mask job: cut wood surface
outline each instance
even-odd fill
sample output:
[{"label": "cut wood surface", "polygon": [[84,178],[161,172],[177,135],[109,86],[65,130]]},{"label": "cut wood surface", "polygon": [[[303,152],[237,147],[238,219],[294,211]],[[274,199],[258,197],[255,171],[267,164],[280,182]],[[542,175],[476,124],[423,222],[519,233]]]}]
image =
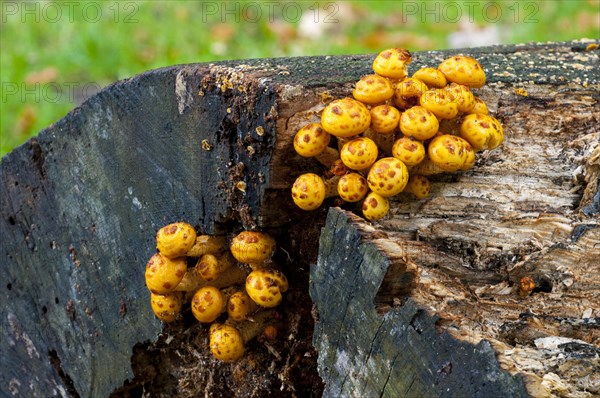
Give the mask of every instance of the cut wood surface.
[{"label": "cut wood surface", "polygon": [[[288,190],[300,172],[318,170],[318,163],[295,155],[290,141],[299,127],[315,119],[329,100],[350,94],[352,83],[371,71],[372,55],[333,57],[306,57],[184,65],[157,70],[111,85],[32,140],[4,157],[0,166],[1,296],[0,391],[7,396],[108,396],[127,382],[144,378],[131,368],[134,347],[159,341],[164,327],[153,317],[143,279],[144,264],[154,251],[154,231],[171,221],[187,220],[204,233],[231,233],[242,228],[270,229],[289,240],[282,245],[292,256],[307,254],[289,269],[292,295],[299,304],[284,303],[289,311],[297,310],[295,321],[297,341],[284,347],[275,368],[257,375],[291,397],[313,375],[296,370],[316,360],[313,353],[288,352],[313,336],[297,325],[311,325],[303,310],[309,306],[306,266],[316,260],[318,228],[323,225],[326,208],[309,214],[294,208]],[[599,233],[598,50],[586,51],[589,41],[460,50],[479,59],[487,73],[489,85],[477,91],[505,126],[506,142],[500,149],[482,155],[473,171],[436,177],[431,198],[421,201],[398,196],[386,221],[371,225],[346,210],[331,210],[322,236],[319,260],[311,271],[311,292],[318,320],[314,339],[325,396],[397,396],[421,392],[430,396],[482,395],[489,388],[521,395],[589,396],[598,384]],[[239,386],[250,385],[265,397],[260,382],[208,359],[207,352],[200,352],[202,361],[225,371],[214,378],[234,375]],[[411,70],[434,65],[457,50],[415,53]],[[514,294],[521,277],[532,276],[538,288],[526,298]],[[199,382],[199,389],[215,395],[222,392],[209,375]],[[350,250],[329,245],[332,236],[354,243]],[[241,387],[229,394],[252,397]],[[307,231],[297,231],[298,220]]]}]

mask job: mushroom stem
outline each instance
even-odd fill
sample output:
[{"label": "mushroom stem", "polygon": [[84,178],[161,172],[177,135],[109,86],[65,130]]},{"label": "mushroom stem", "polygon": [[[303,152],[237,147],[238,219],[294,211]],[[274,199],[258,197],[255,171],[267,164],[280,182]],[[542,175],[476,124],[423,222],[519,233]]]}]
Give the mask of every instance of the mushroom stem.
[{"label": "mushroom stem", "polygon": [[224,236],[199,235],[197,236],[194,244],[188,251],[186,255],[189,257],[200,257],[206,254],[216,254],[226,249],[226,240]]},{"label": "mushroom stem", "polygon": [[363,135],[365,137],[370,139],[374,141],[377,146],[385,156],[391,156],[392,152],[392,148],[395,141],[395,136],[394,132],[385,134],[376,132],[369,128]]},{"label": "mushroom stem", "polygon": [[313,157],[316,159],[327,168],[330,168],[334,162],[338,159],[339,159],[339,151],[334,148],[330,147],[326,147],[321,153]]},{"label": "mushroom stem", "polygon": [[206,281],[211,281],[215,279],[225,271],[235,264],[235,260],[229,251],[220,255],[208,254],[203,255],[198,261],[195,268],[197,273]]},{"label": "mushroom stem", "polygon": [[202,287],[209,286],[213,286],[219,288],[223,288],[235,285],[243,285],[248,272],[244,269],[238,266],[231,266],[220,274],[216,279],[209,281],[204,280],[197,271],[196,268],[188,269],[180,283],[176,286],[175,291],[194,292]]},{"label": "mushroom stem", "polygon": [[238,322],[234,325],[241,335],[244,343],[247,343],[262,333],[266,327],[275,323],[276,323],[276,311],[272,310],[262,310],[253,315],[252,317],[247,320],[242,322]]},{"label": "mushroom stem", "polygon": [[328,198],[338,196],[337,186],[341,176],[334,175],[328,179],[324,180],[325,186],[325,198]]},{"label": "mushroom stem", "polygon": [[416,174],[424,176],[436,175],[437,174],[447,173],[448,171],[441,168],[436,164],[427,156],[422,162],[416,165],[410,169],[410,174]]}]

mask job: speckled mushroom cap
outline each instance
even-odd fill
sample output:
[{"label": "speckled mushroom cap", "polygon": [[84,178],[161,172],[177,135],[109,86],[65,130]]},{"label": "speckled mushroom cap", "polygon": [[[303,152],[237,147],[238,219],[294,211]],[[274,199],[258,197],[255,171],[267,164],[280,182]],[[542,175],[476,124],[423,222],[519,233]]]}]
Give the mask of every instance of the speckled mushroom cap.
[{"label": "speckled mushroom cap", "polygon": [[358,170],[362,170],[370,167],[375,161],[378,155],[378,148],[375,142],[369,138],[363,137],[359,137],[345,143],[340,152],[340,157],[342,161],[349,169]]},{"label": "speckled mushroom cap", "polygon": [[458,104],[451,93],[445,89],[431,89],[424,92],[420,99],[421,106],[433,113],[438,119],[452,119],[456,117],[458,113]]},{"label": "speckled mushroom cap", "polygon": [[391,48],[380,52],[373,62],[373,69],[377,75],[395,79],[401,79],[407,76],[407,66],[412,60],[412,56],[408,50],[401,48]]},{"label": "speckled mushroom cap", "polygon": [[295,181],[291,190],[294,203],[303,210],[315,210],[322,204],[325,198],[326,188],[323,179],[318,175],[311,173],[307,173],[299,176]]},{"label": "speckled mushroom cap", "polygon": [[160,253],[155,253],[147,263],[145,273],[145,279],[147,287],[152,293],[161,294],[165,294],[174,290],[180,282],[185,274],[187,269],[187,266],[185,258],[170,259],[162,254]]},{"label": "speckled mushroom cap", "polygon": [[475,98],[470,88],[464,85],[453,83],[449,85],[444,89],[451,94],[452,99],[457,105],[459,112],[468,113],[474,108],[475,104]]},{"label": "speckled mushroom cap", "polygon": [[206,254],[199,258],[195,268],[196,272],[206,281],[211,281],[217,278],[221,272],[221,268],[219,263],[219,259],[213,254]]},{"label": "speckled mushroom cap", "polygon": [[485,84],[486,80],[485,72],[477,60],[471,57],[463,55],[455,55],[443,61],[438,67],[438,68],[445,76],[448,81],[464,85],[469,87],[476,88],[482,87]]},{"label": "speckled mushroom cap", "polygon": [[403,136],[394,142],[392,149],[392,156],[402,161],[405,165],[409,166],[413,166],[419,164],[425,157],[426,151],[424,146],[422,142]]},{"label": "speckled mushroom cap", "polygon": [[393,157],[381,158],[376,162],[369,171],[367,179],[369,187],[372,191],[384,197],[388,197],[396,195],[402,191],[406,185],[408,180],[408,170],[405,164],[401,161]]},{"label": "speckled mushroom cap", "polygon": [[192,297],[191,304],[192,313],[197,320],[202,323],[210,323],[217,319],[222,312],[226,309],[226,300],[224,294],[217,288],[213,286],[207,286],[199,289]]},{"label": "speckled mushroom cap", "polygon": [[235,361],[242,357],[245,349],[243,338],[241,334],[234,326],[228,325],[213,324],[210,329],[210,337],[209,341],[210,351],[216,359],[227,362]]},{"label": "speckled mushroom cap", "polygon": [[194,245],[196,238],[196,233],[194,229],[190,224],[182,222],[178,222],[167,225],[159,230],[156,235],[156,240],[157,248],[165,257],[174,258],[185,256],[189,249]]},{"label": "speckled mushroom cap", "polygon": [[271,257],[276,247],[276,242],[271,236],[265,233],[257,231],[242,231],[231,240],[230,251],[236,260],[243,263],[256,264],[262,263]]},{"label": "speckled mushroom cap", "polygon": [[247,276],[245,285],[247,293],[254,302],[260,306],[269,308],[277,306],[282,301],[282,293],[288,290],[288,281],[284,274],[277,270],[267,269],[258,269],[253,271]]},{"label": "speckled mushroom cap", "polygon": [[353,91],[353,97],[357,100],[367,104],[379,104],[386,101],[392,97],[394,93],[394,90],[390,81],[387,78],[374,74],[364,76],[357,82]]},{"label": "speckled mushroom cap", "polygon": [[313,157],[318,155],[324,151],[329,145],[331,137],[322,127],[320,123],[310,123],[310,124],[303,126],[296,134],[293,141],[295,151],[300,155],[304,157]]},{"label": "speckled mushroom cap", "polygon": [[337,189],[339,195],[344,201],[349,202],[357,202],[364,198],[368,191],[368,187],[367,180],[361,175],[357,173],[348,173],[340,178],[338,182]]},{"label": "speckled mushroom cap", "polygon": [[431,189],[431,184],[429,180],[425,177],[421,175],[411,175],[409,179],[408,183],[405,189],[406,192],[409,192],[416,196],[419,199],[423,199],[428,197],[430,193]]},{"label": "speckled mushroom cap", "polygon": [[416,78],[426,84],[428,88],[442,88],[446,86],[447,82],[446,78],[442,72],[435,68],[429,67],[425,67],[418,70],[414,73],[412,77]]},{"label": "speckled mushroom cap", "polygon": [[493,149],[499,146],[504,141],[504,136],[502,127],[498,120],[491,116],[483,114],[469,114],[464,118],[460,128],[460,135],[470,143],[475,151],[480,151],[486,149]]},{"label": "speckled mushroom cap", "polygon": [[468,112],[466,113],[473,114],[489,114],[489,112],[486,103],[480,98],[476,96],[474,98],[475,102],[474,107]]},{"label": "speckled mushroom cap", "polygon": [[462,168],[467,159],[468,142],[457,136],[446,134],[438,135],[429,143],[428,150],[428,155],[432,162],[445,171],[456,171]]},{"label": "speckled mushroom cap", "polygon": [[399,108],[406,109],[418,105],[419,99],[424,92],[428,90],[427,85],[418,79],[411,77],[403,80],[396,85],[394,93],[394,102]]},{"label": "speckled mushroom cap", "polygon": [[400,120],[400,129],[404,135],[413,137],[419,140],[426,140],[434,136],[438,132],[439,126],[439,122],[435,115],[432,112],[421,106],[415,106],[402,113]]},{"label": "speckled mushroom cap", "polygon": [[181,312],[182,304],[181,294],[177,292],[175,293],[168,293],[163,295],[151,293],[151,306],[153,311],[157,318],[166,323],[175,321],[179,313]]},{"label": "speckled mushroom cap", "polygon": [[371,129],[377,133],[382,134],[389,134],[394,132],[398,128],[400,119],[400,111],[396,108],[392,106],[388,105],[379,105],[374,107],[370,110],[371,118]]},{"label": "speckled mushroom cap", "polygon": [[358,101],[348,97],[332,101],[323,111],[321,117],[321,126],[329,133],[337,137],[346,138],[355,136],[367,130],[370,124],[370,114],[365,105]]},{"label": "speckled mushroom cap", "polygon": [[257,306],[254,302],[245,291],[237,291],[230,296],[228,302],[227,307],[227,311],[230,319],[238,322],[246,320],[251,313],[256,310]]},{"label": "speckled mushroom cap", "polygon": [[374,192],[370,192],[364,200],[362,206],[362,210],[364,217],[368,220],[372,221],[376,221],[382,219],[387,213],[389,209],[389,201],[387,198],[380,195]]}]

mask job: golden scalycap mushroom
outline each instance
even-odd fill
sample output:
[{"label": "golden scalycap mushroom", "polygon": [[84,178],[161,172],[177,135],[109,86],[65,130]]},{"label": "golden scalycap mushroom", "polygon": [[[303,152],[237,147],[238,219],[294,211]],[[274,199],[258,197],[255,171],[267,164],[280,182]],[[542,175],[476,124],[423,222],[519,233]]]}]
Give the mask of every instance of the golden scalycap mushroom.
[{"label": "golden scalycap mushroom", "polygon": [[457,102],[451,93],[444,89],[432,89],[423,93],[420,99],[421,106],[433,113],[438,119],[451,119],[456,117],[459,111]]},{"label": "golden scalycap mushroom", "polygon": [[322,153],[329,145],[331,136],[325,131],[319,123],[310,123],[310,124],[303,126],[296,134],[293,141],[294,149],[300,156],[307,157],[313,157]]},{"label": "golden scalycap mushroom", "polygon": [[409,136],[422,141],[431,138],[438,132],[439,126],[439,122],[435,115],[432,112],[421,106],[415,106],[402,113],[400,121],[400,129],[404,135]]},{"label": "golden scalycap mushroom", "polygon": [[452,99],[457,105],[459,112],[468,113],[474,108],[475,104],[475,98],[469,87],[459,84],[453,83],[445,88],[451,95]]},{"label": "golden scalycap mushroom", "polygon": [[487,149],[493,149],[497,147],[503,142],[504,136],[502,126],[498,120],[491,116],[483,114],[468,114],[463,120],[460,130],[460,135],[470,143],[475,151],[479,151]]},{"label": "golden scalycap mushroom", "polygon": [[325,198],[326,188],[323,179],[318,175],[311,173],[307,173],[299,176],[295,181],[291,190],[294,203],[303,210],[315,210],[322,204]]},{"label": "golden scalycap mushroom", "polygon": [[362,206],[362,211],[365,218],[370,221],[376,221],[382,219],[387,213],[389,209],[389,201],[387,198],[380,195],[374,192],[370,192],[364,200]]},{"label": "golden scalycap mushroom", "polygon": [[429,180],[425,177],[421,175],[411,175],[409,179],[408,183],[404,191],[414,194],[418,199],[424,199],[428,197],[430,193],[431,189],[431,184]]},{"label": "golden scalycap mushroom", "polygon": [[419,164],[425,157],[426,151],[424,145],[420,141],[414,140],[408,137],[404,136],[395,141],[392,148],[392,156],[402,161],[405,165],[409,166],[413,166]]},{"label": "golden scalycap mushroom", "polygon": [[438,135],[429,143],[428,150],[428,155],[432,162],[439,166],[442,170],[451,172],[456,171],[462,168],[467,158],[466,152],[469,144],[463,139],[457,136],[446,134]]},{"label": "golden scalycap mushroom", "polygon": [[429,67],[424,67],[415,72],[412,77],[416,78],[424,83],[430,88],[443,88],[447,83],[446,76],[437,69]]},{"label": "golden scalycap mushroom", "polygon": [[368,188],[367,180],[364,177],[357,173],[348,173],[340,178],[337,186],[337,190],[339,195],[344,201],[349,202],[357,202],[361,200],[367,194]]},{"label": "golden scalycap mushroom", "polygon": [[477,60],[471,57],[463,55],[455,55],[443,61],[438,67],[438,68],[445,76],[448,81],[474,88],[482,87],[485,84],[486,80],[485,72]]},{"label": "golden scalycap mushroom", "polygon": [[169,323],[175,321],[181,311],[182,305],[181,293],[177,292],[175,293],[168,293],[163,295],[151,293],[151,306],[154,313],[162,322]]},{"label": "golden scalycap mushroom", "polygon": [[473,114],[489,114],[489,112],[487,106],[484,101],[480,98],[479,97],[475,97],[475,104],[473,108],[468,112],[466,113]]},{"label": "golden scalycap mushroom", "polygon": [[214,324],[210,329],[210,337],[209,342],[210,350],[214,357],[222,361],[229,362],[240,359],[243,355],[245,349],[244,340],[241,334],[234,326]]},{"label": "golden scalycap mushroom", "polygon": [[229,252],[226,252],[219,256],[212,254],[206,254],[200,257],[195,267],[195,271],[206,281],[212,281],[216,279],[226,270],[235,264],[235,260]]},{"label": "golden scalycap mushroom", "polygon": [[288,281],[284,274],[277,270],[265,269],[258,269],[253,271],[247,276],[245,285],[247,293],[254,302],[260,306],[269,308],[277,306],[282,301],[282,293],[288,290]]},{"label": "golden scalycap mushroom", "polygon": [[256,304],[249,296],[245,291],[237,291],[230,296],[227,306],[227,311],[230,319],[239,322],[246,320],[250,314],[258,308]]},{"label": "golden scalycap mushroom", "polygon": [[381,158],[376,162],[369,171],[367,179],[369,187],[372,191],[384,197],[388,197],[396,195],[402,191],[406,185],[408,180],[408,170],[405,164],[401,161],[393,157]]},{"label": "golden scalycap mushroom", "polygon": [[185,256],[189,249],[194,245],[196,238],[196,233],[194,229],[190,224],[182,222],[178,222],[167,225],[159,230],[156,235],[156,240],[157,248],[165,257],[174,258]]},{"label": "golden scalycap mushroom", "polygon": [[183,278],[187,270],[187,266],[185,258],[181,258],[171,259],[165,256],[161,253],[155,253],[147,263],[145,273],[145,279],[147,287],[152,293],[161,294],[165,294],[174,290]]},{"label": "golden scalycap mushroom", "polygon": [[396,108],[392,106],[388,105],[381,105],[373,107],[370,111],[371,117],[371,129],[375,132],[381,134],[388,134],[393,133],[399,124],[400,118],[400,111]]},{"label": "golden scalycap mushroom", "polygon": [[391,82],[385,77],[374,74],[364,76],[357,82],[353,91],[353,96],[355,99],[364,103],[373,105],[385,102],[393,96],[394,92]]},{"label": "golden scalycap mushroom", "polygon": [[210,323],[217,319],[221,313],[223,313],[226,308],[226,299],[223,293],[217,288],[213,286],[207,286],[199,289],[192,298],[191,305],[192,313],[197,320],[202,323]]},{"label": "golden scalycap mushroom", "polygon": [[275,250],[276,244],[275,240],[269,235],[265,233],[256,231],[243,231],[232,239],[230,249],[232,254],[236,260],[243,263],[256,264],[262,263],[270,258]]},{"label": "golden scalycap mushroom", "polygon": [[334,136],[343,138],[352,137],[366,131],[370,124],[370,114],[365,105],[358,101],[348,97],[332,101],[323,111],[321,117],[321,125],[327,132]]},{"label": "golden scalycap mushroom", "polygon": [[371,166],[377,158],[378,154],[378,148],[374,141],[365,137],[359,137],[347,142],[342,148],[340,152],[340,157],[342,161],[349,169],[358,170],[362,170]]},{"label": "golden scalycap mushroom", "polygon": [[400,48],[391,48],[383,51],[376,57],[373,63],[373,69],[377,75],[395,79],[401,79],[407,76],[407,66],[412,60],[412,56],[408,50]]},{"label": "golden scalycap mushroom", "polygon": [[399,108],[406,109],[418,105],[419,99],[424,92],[428,90],[428,88],[426,84],[419,80],[411,77],[403,80],[397,84],[394,93],[394,102]]}]

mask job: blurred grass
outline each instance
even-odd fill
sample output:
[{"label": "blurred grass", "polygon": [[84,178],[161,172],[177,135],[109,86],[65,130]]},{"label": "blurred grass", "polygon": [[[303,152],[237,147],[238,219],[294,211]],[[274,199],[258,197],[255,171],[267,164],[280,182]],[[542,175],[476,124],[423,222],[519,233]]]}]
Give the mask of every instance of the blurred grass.
[{"label": "blurred grass", "polygon": [[151,69],[174,64],[233,59],[306,55],[374,53],[388,47],[405,47],[412,51],[459,47],[464,39],[484,39],[507,44],[537,41],[556,41],[600,37],[600,0],[508,1],[363,1],[347,2],[302,2],[284,1],[265,3],[247,1],[227,2],[205,1],[47,1],[25,2],[3,1],[0,7],[0,74],[1,80],[0,157],[58,119],[96,90],[110,83]]}]

